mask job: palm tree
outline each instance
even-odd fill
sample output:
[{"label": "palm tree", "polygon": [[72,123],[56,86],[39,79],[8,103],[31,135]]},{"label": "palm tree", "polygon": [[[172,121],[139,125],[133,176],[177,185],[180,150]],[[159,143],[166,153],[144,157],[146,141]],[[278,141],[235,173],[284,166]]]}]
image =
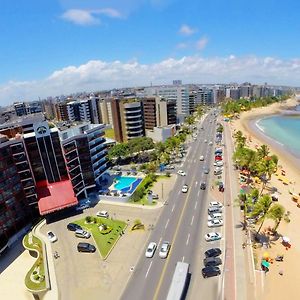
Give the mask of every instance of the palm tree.
[{"label": "palm tree", "polygon": [[257,149],[258,158],[261,158],[262,159],[268,156],[270,152],[269,147],[266,145],[264,144],[260,146],[261,147]]},{"label": "palm tree", "polygon": [[281,222],[285,215],[285,208],[280,204],[276,203],[269,209],[268,213],[268,217],[274,220],[276,225],[275,224],[274,231],[276,231]]},{"label": "palm tree", "polygon": [[191,115],[189,116],[187,116],[185,120],[185,122],[189,125],[193,125],[195,122],[195,117]]},{"label": "palm tree", "polygon": [[246,136],[245,138],[240,130],[238,131],[235,133],[234,132],[234,137],[236,141],[237,145],[237,147],[244,147],[246,142]]},{"label": "palm tree", "polygon": [[261,224],[257,232],[257,234],[259,233],[262,227],[265,220],[268,216],[268,213],[270,208],[272,204],[272,200],[270,196],[268,195],[264,195],[260,197],[255,205],[253,210],[252,215],[256,217],[259,217],[258,221],[262,223]]},{"label": "palm tree", "polygon": [[261,195],[267,183],[268,182],[269,182],[272,176],[277,170],[277,165],[272,158],[267,156],[257,164],[256,169],[257,172],[259,176],[263,179],[262,182],[263,182],[262,187],[260,194]]}]

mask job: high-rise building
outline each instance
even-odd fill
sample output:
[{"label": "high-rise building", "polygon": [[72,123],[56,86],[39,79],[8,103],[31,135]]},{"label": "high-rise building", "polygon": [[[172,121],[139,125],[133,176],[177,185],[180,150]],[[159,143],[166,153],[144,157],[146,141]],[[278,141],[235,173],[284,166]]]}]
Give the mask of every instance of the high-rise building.
[{"label": "high-rise building", "polygon": [[17,116],[22,116],[27,114],[27,111],[25,102],[18,102],[14,103],[14,108]]},{"label": "high-rise building", "polygon": [[112,113],[115,136],[115,139],[119,142],[126,142],[130,139],[144,136],[143,111],[142,102],[135,99],[123,99],[121,100],[117,99],[113,99],[111,105],[112,103]]}]

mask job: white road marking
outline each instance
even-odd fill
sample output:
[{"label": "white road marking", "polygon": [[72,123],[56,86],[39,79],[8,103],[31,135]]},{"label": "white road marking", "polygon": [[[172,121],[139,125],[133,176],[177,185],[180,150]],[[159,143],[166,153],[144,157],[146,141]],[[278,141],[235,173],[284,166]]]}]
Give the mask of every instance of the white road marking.
[{"label": "white road marking", "polygon": [[197,195],[199,196],[200,194],[200,190],[199,190]]},{"label": "white road marking", "polygon": [[166,229],[169,223],[169,218],[166,223],[165,228]]},{"label": "white road marking", "polygon": [[190,235],[189,233],[186,241],[186,245],[188,245],[190,236]]},{"label": "white road marking", "polygon": [[195,204],[194,209],[196,209],[197,208],[198,200]]},{"label": "white road marking", "polygon": [[195,186],[197,186],[198,182],[197,180],[195,183]]},{"label": "white road marking", "polygon": [[181,191],[178,191],[178,195],[180,195]]},{"label": "white road marking", "polygon": [[185,257],[183,255],[182,260],[183,263],[185,258]]},{"label": "white road marking", "polygon": [[193,215],[191,221],[190,225],[192,226],[194,218],[194,217]]},{"label": "white road marking", "polygon": [[146,279],[147,277],[149,272],[152,265],[152,261],[151,261],[145,276]]},{"label": "white road marking", "polygon": [[175,203],[172,208],[172,212],[173,212],[175,208]]},{"label": "white road marking", "polygon": [[157,246],[158,248],[162,240],[162,237],[160,237],[160,239]]}]

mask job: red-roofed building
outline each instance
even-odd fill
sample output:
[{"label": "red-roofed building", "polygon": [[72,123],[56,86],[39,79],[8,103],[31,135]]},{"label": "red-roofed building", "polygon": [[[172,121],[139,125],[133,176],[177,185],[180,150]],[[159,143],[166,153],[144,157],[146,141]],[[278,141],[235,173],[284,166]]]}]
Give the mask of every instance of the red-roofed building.
[{"label": "red-roofed building", "polygon": [[39,211],[41,215],[48,214],[58,210],[73,206],[78,204],[78,201],[74,193],[72,185],[70,180],[66,180],[54,183],[53,183],[46,186],[42,186],[37,188],[38,197],[39,201],[38,200]]}]

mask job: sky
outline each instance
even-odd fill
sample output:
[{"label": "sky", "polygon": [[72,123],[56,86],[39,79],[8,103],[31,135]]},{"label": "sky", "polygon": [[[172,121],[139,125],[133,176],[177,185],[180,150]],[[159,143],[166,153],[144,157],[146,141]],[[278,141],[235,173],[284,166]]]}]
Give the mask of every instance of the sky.
[{"label": "sky", "polygon": [[250,82],[260,84],[266,82],[270,84],[300,86],[300,40],[299,1],[293,0],[280,1],[276,0],[217,0],[211,1],[201,0],[50,0],[0,0],[0,105],[4,106],[17,101],[26,101],[83,91],[90,92],[106,89],[171,83],[173,79],[182,79],[184,83],[209,83]]}]

